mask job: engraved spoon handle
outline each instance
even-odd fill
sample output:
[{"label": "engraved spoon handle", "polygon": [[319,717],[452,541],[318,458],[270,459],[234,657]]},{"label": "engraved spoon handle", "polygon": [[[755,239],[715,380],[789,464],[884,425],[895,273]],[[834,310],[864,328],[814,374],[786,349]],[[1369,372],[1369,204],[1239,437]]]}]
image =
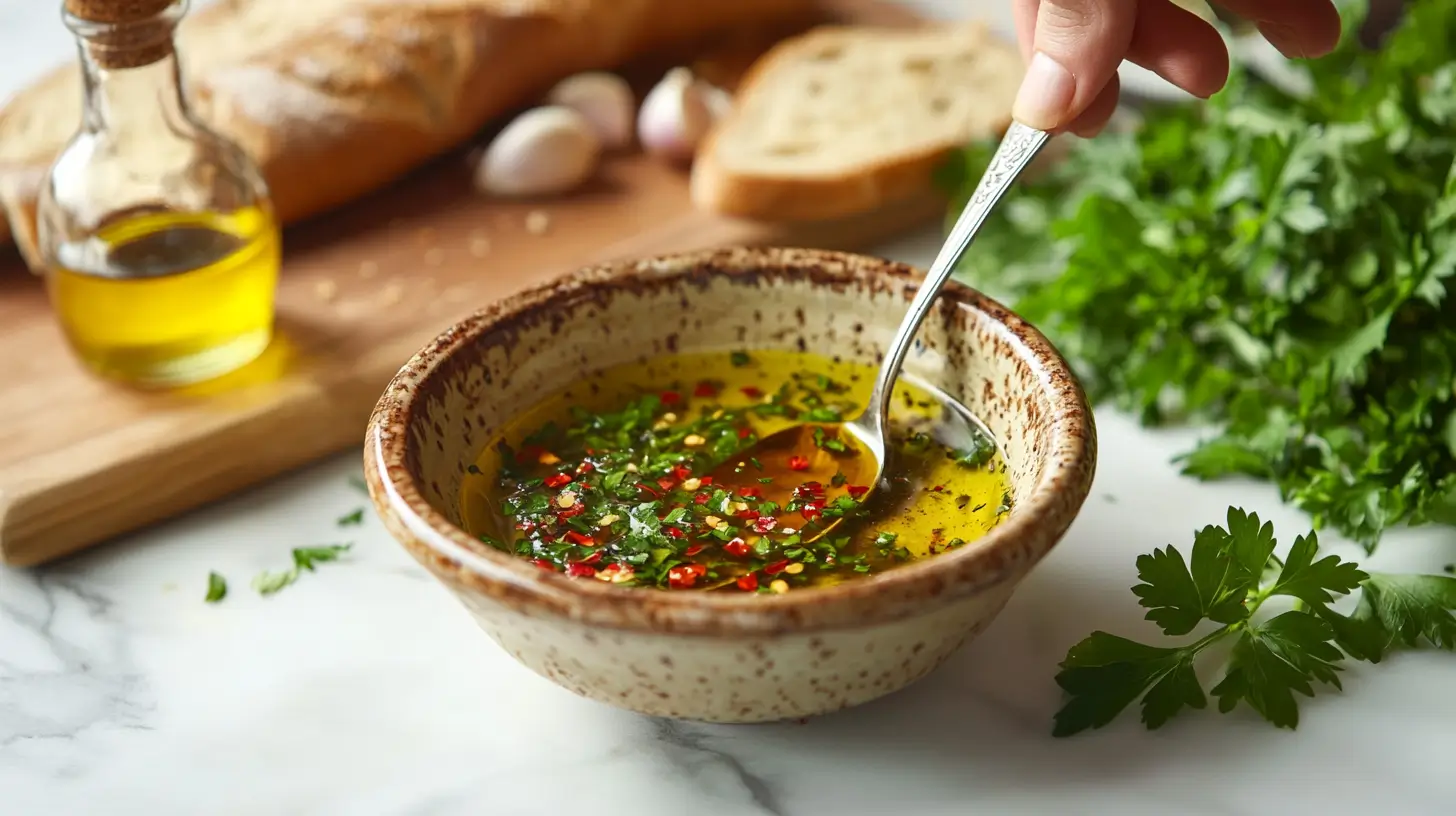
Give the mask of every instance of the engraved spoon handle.
[{"label": "engraved spoon handle", "polygon": [[858,423],[869,424],[877,437],[883,439],[894,384],[918,329],[929,312],[935,299],[995,206],[1048,140],[1050,134],[1013,121],[1003,137],[991,161],[920,286],[882,362],[867,408]]}]

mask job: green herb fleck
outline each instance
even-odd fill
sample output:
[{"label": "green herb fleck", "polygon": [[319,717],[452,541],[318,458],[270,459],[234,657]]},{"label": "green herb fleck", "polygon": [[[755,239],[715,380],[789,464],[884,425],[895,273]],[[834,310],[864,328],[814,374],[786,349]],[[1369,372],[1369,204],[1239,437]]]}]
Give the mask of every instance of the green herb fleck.
[{"label": "green herb fleck", "polygon": [[213,571],[208,574],[208,581],[205,601],[209,603],[217,603],[224,599],[227,593],[227,584],[225,578],[217,572]]},{"label": "green herb fleck", "polygon": [[313,571],[317,563],[337,560],[340,556],[351,548],[352,544],[337,544],[312,547],[295,548],[291,551],[293,566],[288,570],[277,572],[265,571],[254,578],[253,586],[260,594],[265,596],[273,594],[295,582],[304,570]]},{"label": "green herb fleck", "polygon": [[359,508],[349,513],[342,516],[337,519],[336,524],[341,527],[350,526],[354,526],[362,524],[364,515],[364,508]]}]

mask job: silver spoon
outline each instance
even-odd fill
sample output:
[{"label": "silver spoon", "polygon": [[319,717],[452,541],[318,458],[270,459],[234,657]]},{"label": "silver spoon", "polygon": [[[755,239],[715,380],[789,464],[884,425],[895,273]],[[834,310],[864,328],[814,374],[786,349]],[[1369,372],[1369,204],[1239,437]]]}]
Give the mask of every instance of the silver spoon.
[{"label": "silver spoon", "polygon": [[[735,462],[756,456],[764,461],[779,461],[792,452],[809,464],[795,469],[792,482],[799,484],[814,481],[826,486],[834,474],[841,473],[849,484],[876,489],[884,477],[890,445],[888,434],[888,414],[894,386],[916,334],[939,293],[998,202],[1050,138],[1048,133],[1014,122],[1005,133],[989,165],[919,287],[885,355],[864,412],[839,426],[862,450],[858,456],[839,458],[820,450],[813,439],[815,424],[798,424],[769,435],[714,472],[716,484],[758,484],[761,473],[736,466]],[[972,416],[947,396],[937,393],[944,408],[939,440],[951,447],[962,447],[977,430],[985,431]],[[805,541],[821,537],[837,524],[837,518],[822,526]],[[868,493],[862,492],[857,498],[867,498]],[[792,481],[774,478],[774,483]]]}]

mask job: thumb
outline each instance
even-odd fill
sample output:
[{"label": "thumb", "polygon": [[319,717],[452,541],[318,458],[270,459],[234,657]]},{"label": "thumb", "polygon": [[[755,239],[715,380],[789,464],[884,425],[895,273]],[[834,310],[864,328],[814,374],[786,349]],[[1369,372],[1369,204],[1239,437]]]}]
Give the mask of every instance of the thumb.
[{"label": "thumb", "polygon": [[1129,48],[1137,15],[1137,0],[1041,0],[1036,10],[1031,59],[1013,107],[1013,116],[1019,122],[1038,129],[1052,131],[1066,127],[1094,101],[1113,76]]}]

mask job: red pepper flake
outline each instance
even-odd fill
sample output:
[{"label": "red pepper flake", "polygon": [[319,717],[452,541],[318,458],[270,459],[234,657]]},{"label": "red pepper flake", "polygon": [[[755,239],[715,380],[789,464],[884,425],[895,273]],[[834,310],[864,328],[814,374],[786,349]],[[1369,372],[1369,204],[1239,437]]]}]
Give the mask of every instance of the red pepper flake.
[{"label": "red pepper flake", "polygon": [[592,553],[588,556],[574,563],[586,565],[594,565],[600,562],[602,556],[600,550]]},{"label": "red pepper flake", "polygon": [[680,404],[682,400],[682,395],[675,391],[665,391],[661,393],[659,398],[662,404],[669,406]]},{"label": "red pepper flake", "polygon": [[521,521],[516,526],[517,529],[529,534],[535,530],[537,526],[535,522],[529,521]]},{"label": "red pepper flake", "polygon": [[573,563],[567,565],[566,572],[569,577],[594,577],[598,571],[593,567],[583,563]]},{"label": "red pepper flake", "polygon": [[870,488],[869,486],[859,485],[852,485],[847,487],[847,491],[850,496],[856,500],[862,498],[869,492]]},{"label": "red pepper flake", "polygon": [[809,469],[810,463],[808,459],[799,455],[791,455],[788,460],[788,466],[791,470],[798,471],[803,471]]},{"label": "red pepper flake", "polygon": [[693,500],[696,505],[705,505],[710,499],[710,495],[706,493],[699,493],[695,495]]},{"label": "red pepper flake", "polygon": [[712,397],[717,395],[718,389],[714,383],[707,381],[700,381],[696,386],[693,393],[697,397]]},{"label": "red pepper flake", "polygon": [[759,533],[767,533],[773,530],[777,524],[777,519],[772,516],[760,516],[754,520],[753,526],[755,531]]},{"label": "red pepper flake", "polygon": [[755,591],[758,587],[758,579],[756,573],[751,573],[740,577],[735,581],[736,585],[740,590],[747,591]]},{"label": "red pepper flake", "polygon": [[689,557],[695,556],[704,549],[704,545],[700,543],[691,546],[684,550],[684,556]]},{"label": "red pepper flake", "polygon": [[763,570],[764,573],[771,576],[776,575],[782,572],[790,565],[791,560],[785,559],[765,566]]},{"label": "red pepper flake", "polygon": [[556,488],[561,487],[574,481],[571,475],[563,473],[559,473],[546,477],[543,481],[545,486],[549,488]]},{"label": "red pepper flake", "polygon": [[700,482],[701,486],[709,486],[713,484],[713,477],[709,476],[705,476],[700,478]]},{"label": "red pepper flake", "polygon": [[691,476],[691,470],[683,465],[679,464],[674,467],[672,471],[673,477],[678,480],[684,480]]},{"label": "red pepper flake", "polygon": [[748,498],[761,499],[763,495],[762,488],[751,486],[737,488],[737,495],[744,498]]},{"label": "red pepper flake", "polygon": [[545,452],[544,448],[536,445],[525,445],[517,451],[515,457],[516,461],[521,463],[537,461],[541,455]]},{"label": "red pepper flake", "polygon": [[804,483],[793,490],[793,497],[800,500],[809,499],[817,499],[822,498],[825,494],[824,488],[821,483],[814,481]]},{"label": "red pepper flake", "polygon": [[583,461],[576,469],[576,474],[583,475],[593,472],[595,468],[593,464],[589,462]]},{"label": "red pepper flake", "polygon": [[723,545],[724,551],[735,557],[744,557],[750,554],[753,549],[740,537],[735,537]]},{"label": "red pepper flake", "polygon": [[932,488],[933,492],[943,492],[945,488],[943,485],[937,485]]},{"label": "red pepper flake", "polygon": [[686,589],[694,586],[698,578],[705,574],[707,570],[706,566],[696,563],[679,565],[669,569],[668,578],[669,587],[673,589]]},{"label": "red pepper flake", "polygon": [[822,516],[823,505],[819,503],[806,503],[800,510],[802,517],[807,521],[814,521],[818,519]]},{"label": "red pepper flake", "polygon": [[538,558],[536,559],[532,559],[530,563],[542,569],[552,571],[556,571],[556,567],[551,561],[544,559]]},{"label": "red pepper flake", "polygon": [[555,515],[559,523],[564,523],[566,520],[582,514],[585,510],[584,503],[578,502],[569,508],[561,510]]},{"label": "red pepper flake", "polygon": [[664,491],[670,490],[675,486],[675,481],[668,477],[663,477],[656,480],[657,485]]},{"label": "red pepper flake", "polygon": [[637,487],[643,491],[646,492],[654,498],[660,498],[661,494],[646,483],[644,482],[638,482]]},{"label": "red pepper flake", "polygon": [[762,397],[764,391],[754,386],[745,386],[740,389],[745,396],[751,399],[757,399]]},{"label": "red pepper flake", "polygon": [[663,530],[664,534],[671,538],[677,539],[681,539],[685,537],[685,533],[680,529],[676,527],[665,527]]},{"label": "red pepper flake", "polygon": [[739,439],[745,439],[752,435],[753,433],[752,429],[746,426],[738,428],[737,435]]},{"label": "red pepper flake", "polygon": [[759,518],[761,514],[756,510],[750,508],[740,513],[738,517],[749,520],[755,520]]},{"label": "red pepper flake", "polygon": [[569,543],[579,546],[595,546],[596,544],[594,537],[572,530],[565,533],[564,537]]}]

